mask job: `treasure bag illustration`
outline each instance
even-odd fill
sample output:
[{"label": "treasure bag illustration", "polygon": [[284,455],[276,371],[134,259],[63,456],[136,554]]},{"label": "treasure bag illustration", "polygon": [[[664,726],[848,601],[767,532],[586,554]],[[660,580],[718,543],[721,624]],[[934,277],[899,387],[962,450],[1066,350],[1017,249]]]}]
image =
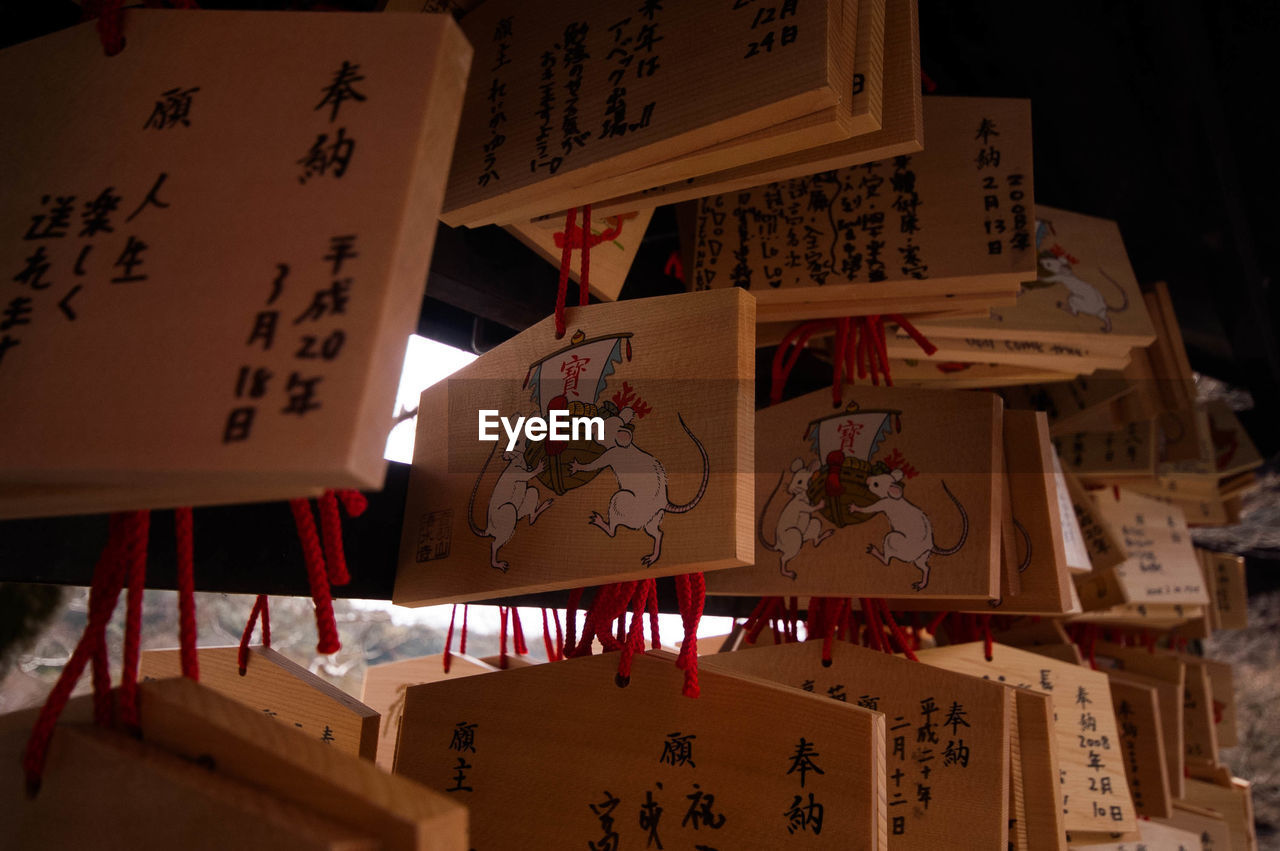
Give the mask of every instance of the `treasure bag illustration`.
[{"label": "treasure bag illustration", "polygon": [[879,498],[866,487],[867,476],[890,473],[890,469],[883,460],[870,461],[879,445],[892,429],[901,432],[900,411],[891,409],[860,409],[856,402],[851,402],[844,411],[809,422],[805,438],[812,438],[812,449],[822,463],[808,485],[809,501],[815,505],[826,502],[820,513],[837,528],[864,522],[874,515],[858,512],[855,507],[868,506]]},{"label": "treasure bag illustration", "polygon": [[[617,363],[631,360],[631,333],[624,333],[588,339],[579,329],[571,338],[569,345],[530,365],[523,386],[532,388],[531,398],[538,406],[540,416],[549,419],[551,410],[567,410],[571,417],[607,417],[619,414],[617,406],[612,400],[599,401],[599,396]],[[603,453],[604,447],[592,440],[589,433],[582,433],[576,439],[529,441],[525,451],[525,461],[531,470],[545,459],[546,466],[536,479],[559,495],[591,481],[600,471],[569,473],[570,460],[586,465]]]}]

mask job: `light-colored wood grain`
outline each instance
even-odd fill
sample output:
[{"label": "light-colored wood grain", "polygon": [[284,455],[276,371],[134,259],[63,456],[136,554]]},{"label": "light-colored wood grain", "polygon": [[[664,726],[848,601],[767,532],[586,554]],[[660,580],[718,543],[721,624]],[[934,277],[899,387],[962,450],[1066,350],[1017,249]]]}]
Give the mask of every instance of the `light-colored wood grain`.
[{"label": "light-colored wood grain", "polygon": [[1141,816],[1165,818],[1171,816],[1173,796],[1170,788],[1163,736],[1164,725],[1160,717],[1158,688],[1135,680],[1120,671],[1109,671],[1108,676],[1120,739],[1119,743],[1136,812]]},{"label": "light-colored wood grain", "polygon": [[1053,726],[1054,720],[1052,699],[1048,695],[1025,689],[1014,689],[1025,818],[1026,847],[1030,849],[1065,849],[1065,831],[1061,801],[1058,743]]},{"label": "light-colored wood grain", "polygon": [[372,851],[380,846],[374,838],[334,823],[315,810],[284,802],[249,784],[236,781],[124,734],[86,725],[61,723],[53,738],[39,796],[31,800],[23,794],[21,757],[35,712],[23,713],[30,721],[0,736],[4,767],[0,774],[0,800],[4,800],[5,828],[0,833],[0,849],[58,848],[135,849],[299,848],[332,851]]},{"label": "light-colored wood grain", "polygon": [[[581,0],[553,4],[490,0],[463,18],[463,28],[477,49],[476,72],[467,93],[442,218],[450,225],[508,223],[576,204],[575,193],[603,179],[660,163],[700,163],[692,172],[673,171],[668,179],[677,180],[711,170],[721,158],[729,168],[761,154],[731,147],[707,156],[700,153],[720,143],[822,112],[824,120],[808,124],[807,133],[826,142],[849,137],[856,122],[851,112],[853,57],[858,17],[856,0],[831,0],[792,7],[784,19],[761,15],[759,4],[733,10],[725,4],[656,8],[638,14],[630,3]],[[813,145],[799,132],[775,135],[779,155]],[[649,182],[608,193],[621,194],[654,185]],[[544,85],[552,101],[543,117]]]},{"label": "light-colored wood grain", "polygon": [[1234,848],[1231,842],[1230,830],[1224,817],[1214,810],[1196,806],[1189,802],[1178,801],[1175,806],[1173,815],[1168,819],[1156,820],[1161,824],[1191,833],[1198,837],[1199,843],[1191,847],[1200,851],[1205,849]]},{"label": "light-colored wood grain", "polygon": [[[1034,271],[1034,216],[1031,181],[1029,103],[1015,100],[932,98],[924,105],[932,141],[923,153],[705,198],[700,202],[694,270],[689,284],[695,289],[747,286],[761,299],[761,319],[772,319],[765,307],[800,302],[855,303],[861,300],[999,289],[1013,290]],[[987,137],[1001,150],[999,161],[976,166],[975,160],[986,147],[973,136],[985,120],[992,123],[1000,135]],[[1005,217],[1008,236],[986,235],[984,220]],[[1017,204],[1020,227],[1013,227],[1011,208]],[[1000,207],[990,208],[983,197],[994,194]]]},{"label": "light-colored wood grain", "polygon": [[[570,308],[566,338],[557,341],[550,316],[423,393],[394,600],[404,605],[450,602],[740,566],[751,560],[751,477],[754,391],[753,300],[748,293],[687,294]],[[576,463],[616,461],[622,465],[572,479],[568,461],[556,455],[530,483],[519,520],[506,495],[495,491],[500,475],[524,477],[545,458],[544,441],[527,442],[527,454],[505,453],[506,443],[478,441],[478,409],[494,409],[504,416],[545,415],[559,396],[601,408],[606,441],[580,439],[563,450]],[[606,407],[640,412],[627,424],[634,430],[634,444],[616,447],[622,421]],[[642,502],[619,497],[618,475],[655,496]],[[594,513],[620,522],[613,537],[589,522]],[[597,361],[581,374],[559,367],[574,358]],[[528,520],[535,505],[547,506],[532,525]],[[656,525],[662,544],[641,528]],[[499,529],[507,513],[513,534]],[[652,481],[632,482],[651,470]],[[421,543],[433,534],[437,549]],[[581,331],[586,342],[572,343]]]},{"label": "light-colored wood grain", "polygon": [[[1013,707],[1013,691],[974,677],[943,671],[838,641],[832,648],[831,665],[823,665],[821,641],[808,641],[715,654],[701,661],[702,669],[753,676],[885,713],[888,786],[889,849],[930,849],[956,841],[955,824],[965,823],[965,841],[976,847],[993,847],[1007,835],[1009,811],[994,804],[1010,783],[1010,729]],[[920,802],[921,787],[931,795],[927,807]],[[953,716],[957,722],[949,726],[943,721]]]},{"label": "light-colored wood grain", "polygon": [[1095,646],[1095,658],[1100,668],[1107,671],[1118,670],[1130,681],[1156,689],[1161,723],[1161,738],[1165,751],[1165,762],[1171,794],[1176,799],[1182,797],[1186,763],[1185,752],[1184,696],[1186,685],[1186,668],[1179,660],[1164,654],[1153,654],[1144,649],[1121,646],[1099,641]]},{"label": "light-colored wood grain", "polygon": [[1064,471],[1063,475],[1069,497],[1080,527],[1093,571],[1103,571],[1122,563],[1127,557],[1122,538],[1099,511],[1097,501],[1074,474]]},{"label": "light-colored wood grain", "polygon": [[[848,112],[847,132],[841,131],[831,144],[839,144],[877,134],[882,129],[883,79],[885,56],[885,0],[856,0],[856,43],[852,56],[852,95],[847,105],[832,108],[716,144],[682,156],[630,171],[598,178],[589,186],[575,190],[571,200],[596,202],[604,199],[601,209],[607,214],[614,212],[620,197],[635,198],[634,209],[652,209],[656,204],[673,202],[662,198],[661,187],[690,186],[708,173],[719,173],[727,169],[751,169],[758,163],[779,158],[780,152],[790,149],[794,153],[781,153],[784,158],[803,156],[832,134],[831,126],[837,111],[842,109]],[[563,213],[533,220],[564,220]]]},{"label": "light-colored wood grain", "polygon": [[1161,822],[1144,820],[1139,822],[1136,841],[1132,839],[1121,842],[1110,842],[1086,845],[1071,845],[1071,849],[1080,848],[1090,851],[1133,851],[1137,848],[1146,848],[1155,851],[1203,851],[1201,837],[1190,831],[1173,827]]},{"label": "light-colored wood grain", "polygon": [[[130,9],[124,14],[129,50],[106,58],[93,24],[84,24],[3,51],[0,101],[14,133],[6,134],[0,168],[3,266],[18,274],[43,249],[22,296],[31,299],[31,322],[3,332],[16,341],[0,367],[0,394],[25,402],[0,428],[3,485],[70,485],[78,498],[86,487],[119,487],[107,504],[119,509],[136,508],[127,492],[157,488],[173,506],[225,501],[241,487],[243,500],[330,487],[379,487],[385,474],[385,444],[401,358],[419,308],[445,176],[441,164],[451,151],[471,51],[448,16],[401,16]],[[344,61],[358,66],[354,88],[365,99],[341,101],[337,114],[322,100]],[[164,130],[150,120],[172,86],[191,97],[185,125],[163,105]],[[308,317],[315,294],[348,277],[345,302]],[[320,174],[308,151],[339,155],[337,133],[353,144],[345,173],[331,155]],[[99,198],[108,206],[107,229],[90,234],[83,213]],[[336,236],[356,237],[338,274],[327,257]],[[255,410],[248,432],[228,428],[233,410]],[[92,430],[65,410],[69,397],[96,417]],[[275,332],[249,343],[260,316],[276,316]],[[65,227],[53,227],[58,198],[69,204]],[[320,406],[285,414],[293,398]]]},{"label": "light-colored wood grain", "polygon": [[997,644],[993,649],[993,661],[986,661],[981,641],[924,650],[917,654],[922,662],[962,673],[988,677],[1004,683],[1049,694],[1053,698],[1055,736],[1058,744],[1064,828],[1069,831],[1133,831],[1136,825],[1134,808],[1117,749],[1118,734],[1106,674],[1019,649]]},{"label": "light-colored wood grain", "polygon": [[1154,420],[1131,423],[1116,431],[1057,434],[1053,438],[1065,470],[1075,475],[1088,486],[1110,485],[1119,480],[1130,478],[1151,478],[1156,473],[1157,451],[1156,424]]},{"label": "light-colored wood grain", "polygon": [[[301,734],[323,742],[344,753],[372,760],[376,752],[380,713],[270,648],[256,646],[251,648],[245,675],[240,675],[238,665],[238,647],[205,647],[198,650],[201,684],[274,719]],[[177,677],[181,675],[180,653],[177,649],[144,651],[141,656],[140,675],[144,680]]]},{"label": "light-colored wood grain", "polygon": [[362,684],[361,701],[378,712],[383,720],[377,742],[376,763],[385,770],[392,771],[396,742],[400,732],[405,690],[412,685],[491,672],[498,669],[489,663],[461,654],[453,653],[449,673],[444,671],[442,654],[385,663],[368,667]]},{"label": "light-colored wood grain", "polygon": [[462,851],[468,848],[468,811],[457,802],[403,778],[388,774],[367,760],[358,759],[291,732],[257,712],[196,683],[182,678],[141,683],[140,703],[143,739],[189,759],[212,759],[220,774],[257,786],[282,799],[320,810],[328,817],[360,833],[375,837],[383,848],[410,851]]},{"label": "light-colored wood grain", "polygon": [[[981,604],[999,595],[1000,504],[997,477],[992,475],[1000,449],[1001,401],[994,394],[862,387],[845,388],[842,409],[834,409],[831,391],[818,391],[756,412],[755,507],[756,540],[753,566],[706,576],[707,590],[713,594],[966,599]],[[927,515],[933,541],[900,540],[919,526],[919,511]],[[827,465],[833,454],[841,460],[834,472]],[[928,565],[928,582],[924,584],[922,563]]]},{"label": "light-colored wood grain", "polygon": [[[945,336],[931,331],[926,335],[938,350],[927,359],[940,362],[955,362],[1000,363],[1077,375],[1091,375],[1100,370],[1107,371],[1121,370],[1129,364],[1129,351],[1113,352],[1090,349],[1075,345],[1024,339],[997,339],[976,333],[969,336]],[[890,356],[897,358],[919,355],[919,349],[915,341],[900,331],[886,339],[886,347]]]},{"label": "light-colored wood grain", "polygon": [[1190,779],[1187,783],[1186,800],[1192,804],[1222,814],[1230,836],[1230,848],[1245,851],[1254,851],[1258,846],[1255,823],[1252,815],[1251,786],[1247,781],[1235,780],[1227,786]]},{"label": "light-colored wood grain", "polygon": [[[409,688],[395,770],[432,788],[471,787],[446,793],[470,807],[474,848],[556,848],[603,841],[611,831],[620,837],[619,847],[643,847],[650,835],[638,818],[647,799],[662,808],[655,830],[663,846],[772,847],[814,837],[814,822],[795,823],[788,815],[796,805],[822,804],[821,842],[839,847],[885,848],[885,717],[878,713],[768,682],[705,670],[700,671],[701,696],[695,700],[681,696],[682,674],[665,653],[636,656],[628,687],[615,687],[616,653],[418,686]],[[789,771],[799,746],[824,773],[809,769]],[[715,828],[700,816],[704,804],[710,808]],[[692,750],[682,753],[678,739],[685,736]]]},{"label": "light-colored wood grain", "polygon": [[767,158],[682,181],[670,183],[600,202],[596,205],[603,215],[640,207],[685,202],[711,195],[741,190],[767,183],[920,151],[923,144],[923,128],[917,6],[915,0],[887,0],[885,8],[883,105],[880,130],[789,154]]},{"label": "light-colored wood grain", "polygon": [[1128,348],[1151,345],[1157,338],[1116,222],[1037,204],[1038,233],[1032,239],[1037,261],[1036,274],[1027,278],[1015,308],[995,309],[988,320],[923,321],[922,329],[947,335],[962,327],[967,334],[1003,339],[1031,339],[1087,347],[1105,340]]}]

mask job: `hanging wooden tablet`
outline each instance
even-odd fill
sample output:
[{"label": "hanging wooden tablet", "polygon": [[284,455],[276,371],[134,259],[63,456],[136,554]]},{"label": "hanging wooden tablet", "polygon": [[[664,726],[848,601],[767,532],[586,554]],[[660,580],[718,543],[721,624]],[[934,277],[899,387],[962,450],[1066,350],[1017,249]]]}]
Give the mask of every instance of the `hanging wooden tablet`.
[{"label": "hanging wooden tablet", "polygon": [[325,815],[347,827],[376,838],[382,848],[415,851],[468,848],[468,812],[458,802],[383,771],[371,762],[344,754],[319,741],[297,736],[255,711],[185,678],[142,683],[140,690],[142,738],[190,760],[210,762],[224,775],[252,784],[281,799],[309,807],[320,807]]},{"label": "hanging wooden tablet", "polygon": [[1123,546],[1130,557],[1113,568],[1075,577],[1083,605],[1089,610],[1125,603],[1207,605],[1209,600],[1182,511],[1175,506],[1117,488],[1114,492],[1102,491],[1093,505],[1111,528],[1123,530]]},{"label": "hanging wooden tablet", "polygon": [[1065,849],[1066,845],[1061,802],[1061,780],[1052,701],[1049,695],[1025,689],[1014,689],[1019,757],[1019,773],[1023,812],[1022,823],[1013,826],[1014,844],[1018,849]]},{"label": "hanging wooden tablet", "polygon": [[1240,745],[1235,697],[1234,666],[1229,663],[1205,657],[1202,662],[1208,676],[1213,702],[1213,713],[1215,732],[1217,743],[1220,748],[1228,748]]},{"label": "hanging wooden tablet", "polygon": [[[11,130],[1,147],[0,266],[12,288],[0,337],[0,396],[23,402],[0,426],[0,487],[115,488],[104,506],[118,509],[300,495],[315,488],[380,486],[400,360],[420,303],[445,176],[438,163],[450,153],[471,51],[449,17],[128,9],[123,15],[127,47],[107,58],[90,22],[0,52],[0,102]],[[68,399],[94,419],[68,415]]]},{"label": "hanging wooden tablet", "polygon": [[1155,421],[1146,421],[1138,423],[1131,423],[1117,431],[1054,435],[1054,442],[1065,470],[1075,475],[1085,483],[1096,486],[1112,484],[1115,480],[1138,477],[1149,478],[1155,475],[1157,459]]},{"label": "hanging wooden tablet", "polygon": [[991,679],[1047,693],[1053,698],[1059,762],[1062,774],[1061,790],[1065,829],[1074,832],[1133,831],[1136,823],[1133,805],[1117,747],[1118,733],[1106,675],[1099,672],[1015,648],[997,644],[992,650],[992,661],[986,661],[981,641],[918,651],[920,661],[958,672]]},{"label": "hanging wooden tablet", "polygon": [[924,321],[916,326],[942,336],[982,336],[1004,340],[1021,340],[1081,346],[1109,346],[1122,349],[1147,346],[1155,342],[1157,336],[1125,250],[1118,225],[1112,221],[1039,205],[1034,230],[1035,274],[1025,278],[1016,307],[995,309],[988,320]]},{"label": "hanging wooden tablet", "polygon": [[1083,537],[1091,569],[1095,571],[1102,571],[1120,564],[1128,557],[1119,533],[1098,510],[1097,500],[1079,481],[1074,475],[1063,471],[1063,479]]},{"label": "hanging wooden tablet", "polygon": [[0,849],[61,848],[128,849],[209,848],[277,849],[281,847],[330,851],[372,851],[380,846],[375,838],[344,827],[307,808],[282,801],[249,784],[241,783],[123,733],[84,724],[62,724],[53,740],[40,793],[33,800],[23,794],[19,769],[31,722],[0,732],[0,753],[6,767],[0,775],[0,796],[6,815],[4,832],[0,832]]},{"label": "hanging wooden tablet", "polygon": [[1009,485],[1011,511],[1018,540],[1013,568],[1018,575],[1018,593],[1006,594],[994,610],[1000,614],[1029,613],[1062,613],[1070,610],[1072,602],[1070,591],[1071,580],[1067,565],[1056,479],[1053,468],[1053,449],[1049,439],[1047,421],[1042,413],[1005,410],[1003,417],[1003,435],[1006,475]]},{"label": "hanging wooden tablet", "polygon": [[959,98],[929,98],[925,107],[931,142],[924,153],[774,183],[738,193],[705,197],[700,203],[692,288],[748,287],[760,301],[758,319],[766,321],[858,314],[863,300],[926,298],[938,303],[916,305],[919,310],[954,307],[946,296],[969,292],[1017,291],[1018,283],[1034,271],[1030,109],[1027,101]]},{"label": "hanging wooden tablet", "polygon": [[[955,824],[964,821],[967,841],[978,847],[994,847],[1007,835],[1011,729],[1013,706],[1013,691],[979,678],[946,672],[843,642],[834,642],[830,659],[824,662],[821,640],[751,648],[710,656],[700,661],[702,671],[712,670],[768,680],[884,713],[887,751],[889,848],[934,848],[955,839]],[[998,805],[997,794],[1004,794],[1005,806]]]},{"label": "hanging wooden tablet", "polygon": [[[637,198],[631,208],[651,209],[658,204],[670,203],[662,199],[660,187],[669,185],[686,186],[708,172],[716,172],[727,167],[750,168],[762,161],[778,158],[780,151],[791,150],[785,157],[803,156],[823,140],[834,109],[818,113],[724,141],[643,167],[599,178],[589,186],[574,192],[578,201],[604,202],[599,206],[606,215],[614,213],[621,198]],[[856,40],[852,57],[852,80],[847,108],[850,132],[840,134],[835,143],[844,143],[879,133],[881,125],[886,0],[856,0]],[[543,218],[564,222],[562,211]],[[618,192],[631,193],[619,197]]]},{"label": "hanging wooden tablet", "polygon": [[1166,767],[1171,795],[1175,800],[1182,796],[1185,771],[1185,712],[1186,670],[1184,665],[1176,659],[1163,654],[1157,655],[1143,648],[1124,647],[1104,642],[1097,642],[1094,647],[1094,658],[1100,669],[1110,672],[1121,671],[1128,680],[1156,689],[1161,725],[1161,740],[1164,746]]},{"label": "hanging wooden tablet", "polygon": [[[767,157],[684,180],[668,183],[606,200],[593,205],[606,215],[630,209],[691,201],[707,196],[754,187],[761,184],[921,151],[923,138],[917,6],[915,0],[885,0],[884,11],[883,104],[880,129],[793,153]],[[868,76],[862,93],[855,93],[854,103],[871,89],[874,81]],[[855,50],[855,90],[860,69],[859,53]],[[865,34],[860,24],[857,41],[862,42]],[[860,2],[860,21],[865,14]]]},{"label": "hanging wooden tablet", "polygon": [[1203,851],[1210,846],[1202,845],[1202,838],[1189,830],[1179,829],[1157,821],[1141,820],[1138,824],[1138,839],[1119,842],[1069,846],[1074,851],[1137,851],[1143,849],[1166,851]]},{"label": "hanging wooden tablet", "polygon": [[408,688],[395,771],[467,805],[472,815],[472,848],[587,846],[601,847],[782,847],[805,841],[850,848],[886,848],[884,714],[768,682],[701,670],[701,698],[693,700],[681,696],[682,673],[661,653],[636,656],[627,688],[613,686],[618,657],[608,654]]},{"label": "hanging wooden tablet", "polygon": [[1070,381],[1032,384],[1004,389],[1001,394],[1009,408],[1016,409],[1042,410],[1046,414],[1051,432],[1055,434],[1091,430],[1076,425],[1099,410],[1106,412],[1110,422],[1111,403],[1134,390],[1121,372],[1107,371],[1093,376],[1076,378]]},{"label": "hanging wooden tablet", "polygon": [[[723,3],[683,7],[584,0],[554,3],[490,0],[463,18],[462,26],[477,50],[475,77],[468,89],[442,217],[448,225],[511,223],[609,195],[590,196],[589,188],[599,180],[678,157],[685,159],[711,145],[795,121],[795,132],[777,135],[778,154],[849,136],[860,122],[852,115],[853,55],[858,17],[857,0],[733,8]],[[697,175],[730,154],[722,150],[693,172],[672,174],[671,180]],[[607,193],[612,196],[653,186],[650,182]],[[720,168],[748,162],[759,153],[753,152]]]},{"label": "hanging wooden tablet", "polygon": [[[596,236],[606,235],[613,237],[592,248],[589,269],[589,285],[591,293],[601,300],[612,301],[617,300],[640,247],[653,214],[651,208],[608,216],[593,215],[591,233]],[[563,215],[543,220],[507,226],[507,230],[558,268],[562,258],[562,243],[557,245],[557,236],[564,231],[565,219]],[[570,276],[573,281],[579,281],[582,252],[574,251],[571,258]]]},{"label": "hanging wooden tablet", "polygon": [[[731,291],[667,296],[569,309],[569,332],[559,340],[551,317],[502,344],[423,393],[393,600],[403,605],[451,602],[740,566],[751,561],[750,517],[754,382],[753,301],[749,294]],[[575,434],[564,417],[566,440],[535,426],[566,410],[571,417],[597,418]],[[478,439],[479,413],[488,418],[491,443]]]},{"label": "hanging wooden tablet", "polygon": [[[203,647],[197,651],[202,684],[276,720],[287,727],[327,744],[339,751],[371,760],[375,756],[379,727],[379,713],[310,671],[269,648],[258,646],[250,648],[248,662],[242,675],[238,662],[239,647]],[[180,650],[148,650],[141,654],[140,675],[143,679],[161,679],[181,676]]]},{"label": "hanging wooden tablet", "polygon": [[[969,336],[949,336],[930,331],[929,338],[937,350],[927,359],[938,362],[993,362],[1065,373],[1073,377],[1090,374],[1102,370],[1114,371],[1123,369],[1129,362],[1129,351],[1113,352],[1072,344],[1050,343],[1028,340],[1003,340],[975,333]],[[900,329],[887,338],[886,345],[890,357],[909,357],[918,353],[919,348],[907,333]]]},{"label": "hanging wooden tablet", "polygon": [[1160,717],[1158,688],[1140,681],[1120,671],[1107,671],[1119,734],[1119,745],[1126,774],[1137,815],[1148,817],[1170,817],[1173,797],[1170,788],[1163,736],[1164,725]]},{"label": "hanging wooden tablet", "polygon": [[1229,786],[1192,779],[1188,779],[1186,797],[1187,803],[1219,813],[1223,816],[1230,838],[1229,847],[1233,849],[1249,849],[1253,851],[1258,848],[1255,821],[1252,811],[1250,783],[1235,778]]},{"label": "hanging wooden tablet", "polygon": [[377,742],[376,764],[388,771],[392,770],[396,743],[401,726],[405,691],[412,685],[497,671],[496,666],[463,654],[451,653],[449,672],[444,670],[443,653],[369,666],[366,670],[362,686],[361,701],[379,713],[383,720]]},{"label": "hanging wooden tablet", "polygon": [[1173,815],[1168,819],[1159,819],[1158,823],[1191,833],[1198,837],[1199,843],[1191,847],[1200,851],[1208,849],[1234,849],[1229,828],[1223,815],[1214,810],[1197,806],[1185,801],[1180,801],[1175,804]]},{"label": "hanging wooden tablet", "polygon": [[1203,657],[1182,653],[1176,654],[1168,653],[1183,664],[1185,669],[1185,685],[1183,695],[1184,746],[1187,766],[1216,766],[1220,763],[1217,737],[1213,691],[1206,661]]},{"label": "hanging wooden tablet", "polygon": [[980,601],[999,596],[1000,489],[995,471],[1000,450],[1001,401],[991,393],[928,391],[860,386],[845,390],[843,404],[834,410],[831,391],[818,391],[756,412],[755,497],[755,558],[752,566],[707,577],[707,593],[770,596],[932,597]]}]

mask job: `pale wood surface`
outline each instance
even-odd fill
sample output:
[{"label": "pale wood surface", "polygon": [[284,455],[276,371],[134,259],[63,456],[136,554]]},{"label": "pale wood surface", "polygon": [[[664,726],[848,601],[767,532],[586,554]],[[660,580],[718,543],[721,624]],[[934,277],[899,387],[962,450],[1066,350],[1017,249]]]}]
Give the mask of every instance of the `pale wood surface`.
[{"label": "pale wood surface", "polygon": [[[459,30],[448,17],[130,9],[124,14],[130,49],[108,59],[91,22],[13,47],[0,54],[5,81],[0,96],[10,128],[0,159],[0,222],[11,237],[0,250],[5,268],[21,271],[41,247],[49,267],[31,288],[33,316],[0,368],[0,395],[25,402],[0,428],[3,483],[125,487],[114,508],[134,508],[128,488],[164,487],[178,505],[222,500],[241,486],[246,500],[270,490],[381,486],[385,470],[383,452],[399,373],[386,365],[400,361],[420,303],[444,181],[471,53]],[[192,91],[187,124],[145,127],[170,86]],[[355,145],[345,174],[329,159],[323,174],[305,172],[309,149],[336,145],[338,130]],[[350,276],[343,312],[303,320],[316,293]],[[354,88],[365,100],[342,100],[337,114],[322,99],[345,61],[357,66]],[[107,189],[118,207],[107,216],[110,230],[84,236],[84,209]],[[29,228],[42,235],[58,198],[70,199],[69,219],[61,237],[23,239]],[[257,408],[247,439],[224,442],[232,410]],[[305,385],[288,383],[295,372],[300,380],[318,378],[306,415],[283,413]],[[354,235],[353,252],[335,276],[329,255],[333,236]],[[279,311],[275,336],[248,344],[260,312]],[[271,373],[258,399],[247,380],[237,398],[240,369]],[[93,428],[66,412],[66,399],[93,413]],[[291,267],[270,305],[280,263]],[[330,337],[330,360],[315,356]]]},{"label": "pale wood surface", "polygon": [[[664,847],[779,847],[790,840],[788,812],[797,796],[807,808],[810,794],[825,808],[820,842],[851,848],[885,848],[885,717],[879,713],[760,680],[700,670],[701,696],[695,700],[681,696],[682,675],[667,653],[636,656],[628,687],[614,686],[618,655],[607,654],[409,688],[395,770],[440,791],[463,785],[471,791],[444,792],[471,808],[473,848],[558,848],[600,840],[610,829],[620,835],[620,847],[643,846],[649,834],[637,820],[648,792],[663,811],[656,830]],[[802,738],[812,746],[812,759],[824,773],[788,771]],[[664,744],[674,736],[691,736],[690,764],[673,757],[663,762]],[[686,813],[698,801],[712,806],[718,829]],[[791,841],[814,838],[810,827],[800,827]],[[471,739],[454,735],[471,724]],[[607,827],[600,814],[612,815]]]},{"label": "pale wood surface", "polygon": [[[566,338],[557,341],[550,316],[423,393],[394,599],[404,605],[450,602],[740,566],[751,560],[751,479],[754,382],[753,301],[748,293],[727,292],[678,295],[569,308]],[[666,505],[686,505],[697,498],[707,468],[706,492],[687,514],[654,508],[648,503],[610,507],[619,486],[613,469],[602,469],[587,483],[556,496],[549,483],[550,469],[528,482],[530,507],[555,499],[531,525],[524,511],[497,556],[508,570],[493,568],[493,544],[500,536],[485,534],[489,521],[515,509],[494,489],[505,467],[514,475],[528,460],[504,461],[505,445],[477,440],[478,409],[496,409],[504,416],[544,414],[529,398],[534,384],[547,385],[562,378],[558,358],[579,331],[598,348],[582,357],[611,358],[594,340],[617,337],[616,361],[598,393],[585,373],[578,391],[584,403],[620,402],[619,408],[643,404],[653,410],[633,420],[634,442],[621,462],[626,476],[636,476],[660,463],[667,481]],[[626,522],[613,537],[588,522],[594,512]],[[650,565],[655,540],[640,528],[656,516],[662,536],[659,558]],[[448,554],[419,546],[424,529],[434,528]],[[708,467],[704,467],[697,443],[705,447]],[[628,474],[626,464],[648,465]],[[530,372],[547,358],[538,377]],[[539,400],[547,406],[551,390]]]}]

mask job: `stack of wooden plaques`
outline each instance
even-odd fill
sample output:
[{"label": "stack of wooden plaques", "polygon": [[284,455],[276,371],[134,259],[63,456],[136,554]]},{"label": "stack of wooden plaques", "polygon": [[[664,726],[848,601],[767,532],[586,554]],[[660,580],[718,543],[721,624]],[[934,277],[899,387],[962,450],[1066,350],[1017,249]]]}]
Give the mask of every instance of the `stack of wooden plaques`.
[{"label": "stack of wooden plaques", "polygon": [[[443,215],[449,225],[509,224],[578,205],[622,196],[881,130],[884,102],[885,0],[827,0],[811,3],[743,4],[731,9],[708,6],[678,8],[620,2],[521,3],[514,0],[490,0],[462,18],[463,28],[477,49],[476,72],[468,92]],[[630,203],[601,213],[624,213],[639,207]]]},{"label": "stack of wooden plaques", "polygon": [[418,314],[451,152],[472,52],[449,16],[130,10],[127,56],[105,57],[95,26],[85,24],[0,52],[0,99],[12,128],[0,145],[0,214],[8,237],[0,251],[14,293],[12,312],[0,324],[0,396],[12,402],[0,426],[0,516],[32,516],[290,498],[339,487],[381,487],[386,467],[383,456],[404,348]]},{"label": "stack of wooden plaques", "polygon": [[1013,302],[1021,282],[1033,276],[1035,216],[1032,181],[1030,103],[1011,99],[928,98],[924,109],[930,135],[925,152],[834,170],[705,198],[698,202],[691,288],[743,287],[756,295],[761,323],[868,314],[973,311]]},{"label": "stack of wooden plaques", "polygon": [[[1024,280],[1015,305],[993,308],[988,317],[956,319],[919,318],[914,324],[939,348],[932,360],[1005,364],[1056,371],[1064,378],[1093,373],[1099,369],[1119,370],[1129,366],[1132,349],[1148,346],[1157,338],[1115,222],[1042,206],[1037,207],[1035,229],[1035,274]],[[913,342],[902,332],[888,343],[890,356],[907,357],[918,351]]]}]

